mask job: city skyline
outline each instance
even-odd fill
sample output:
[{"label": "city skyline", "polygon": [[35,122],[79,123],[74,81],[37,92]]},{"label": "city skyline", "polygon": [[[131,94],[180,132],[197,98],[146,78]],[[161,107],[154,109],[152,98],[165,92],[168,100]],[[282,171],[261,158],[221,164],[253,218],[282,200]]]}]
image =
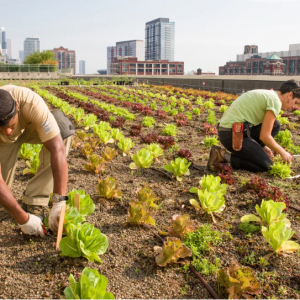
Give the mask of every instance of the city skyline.
[{"label": "city skyline", "polygon": [[[87,66],[86,74],[96,73],[96,69],[106,69],[106,54],[108,45],[112,45],[117,41],[124,41],[132,39],[145,40],[145,23],[160,17],[166,17],[176,23],[175,54],[175,61],[185,61],[185,71],[195,70],[200,67],[203,72],[213,71],[218,75],[218,68],[226,62],[235,59],[237,53],[241,53],[245,44],[258,44],[261,52],[274,51],[280,51],[286,49],[287,45],[300,43],[297,20],[297,10],[300,6],[299,1],[279,0],[233,0],[191,1],[167,0],[161,1],[153,0],[152,5],[145,8],[145,2],[136,0],[129,0],[125,2],[117,0],[113,3],[106,3],[94,0],[87,0],[83,6],[81,1],[76,0],[72,1],[67,0],[63,1],[53,0],[51,5],[47,5],[35,0],[29,0],[30,4],[14,0],[1,1],[7,11],[14,11],[14,14],[7,14],[2,17],[0,25],[6,28],[6,36],[13,40],[13,58],[18,57],[18,52],[23,49],[23,42],[27,36],[39,36],[41,41],[41,50],[52,49],[61,45],[70,49],[74,49],[78,58],[86,61]],[[25,18],[33,12],[31,7],[39,7],[43,10],[47,9],[47,14],[36,14],[34,18]],[[289,17],[283,22],[276,22],[278,15],[285,15]],[[114,13],[114,21],[111,20],[111,14],[103,14],[99,19],[99,14],[104,11],[110,11]],[[64,14],[72,4],[72,14]],[[132,13],[130,18],[126,17],[126,10]]]}]

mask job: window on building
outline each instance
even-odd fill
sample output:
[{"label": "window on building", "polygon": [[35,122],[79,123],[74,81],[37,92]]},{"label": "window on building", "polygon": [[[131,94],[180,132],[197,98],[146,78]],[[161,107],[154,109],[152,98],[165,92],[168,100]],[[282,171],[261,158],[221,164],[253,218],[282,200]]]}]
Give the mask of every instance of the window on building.
[{"label": "window on building", "polygon": [[260,61],[259,64],[259,73],[263,74],[263,61]]},{"label": "window on building", "polygon": [[162,73],[167,73],[169,71],[166,69],[162,69]]},{"label": "window on building", "polygon": [[144,68],[144,64],[138,64],[138,68]]},{"label": "window on building", "polygon": [[233,74],[233,69],[230,69],[230,74]]},{"label": "window on building", "polygon": [[177,73],[183,73],[183,70],[181,69],[177,69]]},{"label": "window on building", "polygon": [[130,63],[130,67],[136,67],[136,64],[132,63]]},{"label": "window on building", "polygon": [[178,68],[182,68],[182,65],[180,64],[177,65]]},{"label": "window on building", "polygon": [[284,66],[285,64],[284,69],[284,73],[287,74],[287,60],[283,60]]},{"label": "window on building", "polygon": [[176,71],[176,69],[169,69],[170,74],[171,73],[175,73]]},{"label": "window on building", "polygon": [[135,74],[136,70],[135,68],[134,68],[130,68],[130,72],[134,72]]},{"label": "window on building", "polygon": [[146,69],[146,72],[148,72],[152,73],[152,69]]},{"label": "window on building", "polygon": [[127,68],[122,68],[122,72],[127,72]]},{"label": "window on building", "polygon": [[160,64],[154,64],[155,69],[156,68],[160,68]]},{"label": "window on building", "polygon": [[241,69],[241,74],[244,74],[245,73],[245,69]]},{"label": "window on building", "polygon": [[160,69],[154,69],[154,75],[160,74]]},{"label": "window on building", "polygon": [[127,67],[127,63],[122,63],[123,68],[124,67]]},{"label": "window on building", "polygon": [[144,73],[144,69],[138,69],[138,72],[140,72]]},{"label": "window on building", "polygon": [[256,74],[258,73],[258,61],[254,61],[253,64],[253,73]]},{"label": "window on building", "polygon": [[175,68],[177,66],[174,64],[169,64],[170,69],[171,68]]},{"label": "window on building", "polygon": [[162,68],[167,68],[169,66],[166,64],[162,64]]},{"label": "window on building", "polygon": [[298,62],[298,73],[300,73],[300,59]]},{"label": "window on building", "polygon": [[296,61],[294,60],[290,60],[290,66],[289,70],[290,68],[289,72],[291,73],[295,73],[295,67]]},{"label": "window on building", "polygon": [[146,68],[152,68],[152,64],[146,64]]}]

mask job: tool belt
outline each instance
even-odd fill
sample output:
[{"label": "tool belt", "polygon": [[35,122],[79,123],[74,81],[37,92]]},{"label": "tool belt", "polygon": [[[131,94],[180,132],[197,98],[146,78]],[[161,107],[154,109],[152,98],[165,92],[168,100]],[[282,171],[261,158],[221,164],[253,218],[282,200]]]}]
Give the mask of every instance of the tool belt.
[{"label": "tool belt", "polygon": [[251,127],[250,123],[246,121],[247,122],[241,123],[243,122],[237,122],[233,123],[232,128],[233,129],[229,128],[220,127],[218,123],[217,129],[218,127],[218,131],[232,131],[232,146],[233,150],[238,151],[239,151],[242,149],[243,139],[244,134],[246,134],[247,137],[250,137],[250,131]]},{"label": "tool belt", "polygon": [[53,110],[51,112],[55,119],[57,123],[60,130],[61,135],[63,140],[69,137],[70,136],[75,134],[75,129],[73,125],[66,115],[61,111],[59,110]]}]

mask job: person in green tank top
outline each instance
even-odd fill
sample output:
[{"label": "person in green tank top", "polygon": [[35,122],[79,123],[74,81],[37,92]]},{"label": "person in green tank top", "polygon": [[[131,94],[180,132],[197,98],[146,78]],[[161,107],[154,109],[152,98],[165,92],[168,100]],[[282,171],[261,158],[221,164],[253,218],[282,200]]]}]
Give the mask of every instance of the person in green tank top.
[{"label": "person in green tank top", "polygon": [[[288,80],[280,87],[278,91],[268,90],[253,90],[246,93],[237,98],[225,112],[218,124],[218,134],[220,142],[225,148],[214,146],[211,149],[207,167],[212,171],[216,163],[223,162],[229,162],[233,168],[248,170],[254,172],[263,172],[269,170],[273,162],[271,158],[273,155],[273,151],[281,155],[283,161],[288,162],[292,161],[293,156],[280,146],[274,139],[280,130],[280,123],[276,118],[279,114],[281,109],[290,111],[295,104],[297,99],[300,100],[300,87],[295,80]],[[232,127],[235,122],[244,123],[244,127],[242,149],[236,152],[232,147]]]}]

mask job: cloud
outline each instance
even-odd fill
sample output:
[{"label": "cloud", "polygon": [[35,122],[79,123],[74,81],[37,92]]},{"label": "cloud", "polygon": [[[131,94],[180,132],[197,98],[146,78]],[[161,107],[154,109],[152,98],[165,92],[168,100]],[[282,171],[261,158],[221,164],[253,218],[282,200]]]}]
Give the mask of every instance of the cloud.
[{"label": "cloud", "polygon": [[[260,2],[275,3],[296,3],[298,2],[299,4],[299,0],[242,0],[243,2]],[[241,0],[235,0],[240,2]]]}]

